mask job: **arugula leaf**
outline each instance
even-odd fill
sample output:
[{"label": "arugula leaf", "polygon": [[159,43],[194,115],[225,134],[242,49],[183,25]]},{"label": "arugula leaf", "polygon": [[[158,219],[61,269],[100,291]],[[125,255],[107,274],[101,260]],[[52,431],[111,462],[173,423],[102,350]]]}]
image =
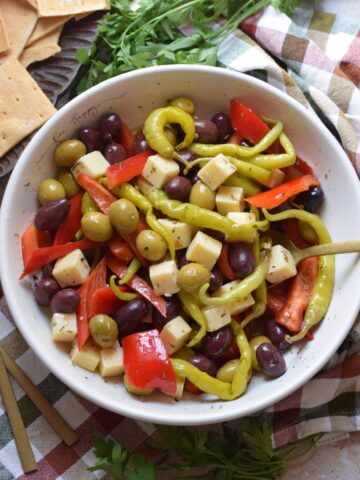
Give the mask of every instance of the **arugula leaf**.
[{"label": "arugula leaf", "polygon": [[76,55],[75,53],[76,59],[77,61],[83,65],[87,63],[89,59],[89,55],[86,49],[82,48],[80,48],[76,50]]},{"label": "arugula leaf", "polygon": [[143,455],[135,454],[134,457],[134,469],[127,473],[127,480],[156,480],[155,469],[155,464],[150,460],[145,458]]}]

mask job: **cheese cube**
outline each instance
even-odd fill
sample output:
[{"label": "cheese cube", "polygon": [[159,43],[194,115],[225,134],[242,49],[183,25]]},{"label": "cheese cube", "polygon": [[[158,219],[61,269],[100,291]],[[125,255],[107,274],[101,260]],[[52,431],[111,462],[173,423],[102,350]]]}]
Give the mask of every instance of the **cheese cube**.
[{"label": "cheese cube", "polygon": [[186,380],[185,378],[177,377],[176,380],[176,390],[175,394],[167,394],[171,397],[176,398],[174,399],[179,400],[182,398],[184,390],[185,380]]},{"label": "cheese cube", "polygon": [[[227,307],[231,316],[238,314],[244,311],[253,305],[254,305],[255,301],[252,295],[250,294],[245,297],[245,298],[226,304]],[[224,285],[222,287],[215,291],[213,295],[217,297],[222,295],[228,292],[233,290],[240,282],[239,280],[235,280]]]},{"label": "cheese cube", "polygon": [[179,174],[179,165],[174,161],[170,159],[166,159],[157,154],[156,155],[152,155],[148,158],[142,173],[142,176],[148,180],[151,184],[157,188],[162,188],[167,181]]},{"label": "cheese cube", "polygon": [[74,177],[76,178],[80,173],[84,173],[95,179],[97,179],[105,175],[107,169],[110,165],[100,151],[93,151],[81,157],[74,165],[71,170]]},{"label": "cheese cube", "polygon": [[212,190],[216,190],[219,186],[223,184],[225,180],[231,176],[236,170],[236,168],[224,154],[218,154],[202,168],[200,170],[198,173],[199,178]]},{"label": "cheese cube", "polygon": [[278,169],[273,169],[275,170],[272,170],[270,178],[268,182],[267,182],[262,183],[270,188],[273,188],[278,186],[282,184],[285,176],[285,174],[282,170]]},{"label": "cheese cube", "polygon": [[80,249],[77,249],[63,257],[58,259],[53,269],[52,273],[54,277],[60,286],[62,288],[74,286],[82,284],[88,276],[90,271],[90,267],[85,257]]},{"label": "cheese cube", "polygon": [[120,375],[124,372],[123,350],[118,341],[111,347],[107,348],[103,348],[100,352],[100,357],[99,370],[102,377],[107,377],[111,376]]},{"label": "cheese cube", "polygon": [[221,242],[199,231],[195,236],[188,248],[186,254],[186,260],[199,263],[211,270],[214,266],[221,253],[222,246]]},{"label": "cheese cube", "polygon": [[218,189],[215,200],[218,212],[224,216],[231,212],[242,212],[244,209],[244,192],[243,188],[238,187],[226,186],[222,186]]},{"label": "cheese cube", "polygon": [[266,276],[266,280],[273,284],[280,283],[296,275],[297,271],[294,259],[292,255],[286,248],[281,245],[274,245],[271,249],[268,271]]},{"label": "cheese cube", "polygon": [[160,334],[162,340],[169,355],[170,355],[179,350],[183,347],[187,340],[192,330],[190,326],[187,323],[181,316],[177,316],[177,317],[168,322],[163,328]]},{"label": "cheese cube", "polygon": [[231,323],[231,316],[228,309],[228,305],[222,305],[218,306],[212,307],[207,307],[201,310],[205,318],[206,326],[206,330],[209,332],[215,331]]},{"label": "cheese cube", "polygon": [[72,342],[75,338],[77,334],[77,319],[75,313],[54,313],[52,317],[51,323],[52,333],[52,339],[57,342]]},{"label": "cheese cube", "polygon": [[181,249],[188,247],[191,242],[192,236],[192,230],[191,225],[186,223],[175,220],[169,219],[159,219],[158,222],[168,229],[173,238],[176,250]]},{"label": "cheese cube", "polygon": [[72,362],[77,365],[81,367],[90,371],[94,371],[97,367],[100,361],[100,356],[99,349],[94,342],[90,338],[80,351],[76,341],[74,343],[72,348],[70,352],[70,357]]},{"label": "cheese cube", "polygon": [[244,225],[252,223],[256,221],[256,218],[254,213],[250,212],[230,212],[225,216],[234,222],[240,225]]},{"label": "cheese cube", "polygon": [[178,270],[175,261],[171,260],[169,261],[165,261],[161,263],[149,266],[149,274],[154,290],[157,295],[171,295],[178,292],[180,290],[177,284]]}]

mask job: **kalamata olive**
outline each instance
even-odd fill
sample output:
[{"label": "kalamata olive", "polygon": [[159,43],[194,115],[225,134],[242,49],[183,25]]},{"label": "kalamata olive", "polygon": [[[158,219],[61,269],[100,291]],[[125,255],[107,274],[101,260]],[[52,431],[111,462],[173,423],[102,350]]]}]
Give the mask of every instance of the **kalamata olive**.
[{"label": "kalamata olive", "polygon": [[132,151],[133,155],[134,155],[147,151],[151,150],[147,143],[147,142],[143,133],[138,133],[140,134],[136,135],[134,145],[133,143]]},{"label": "kalamata olive", "polygon": [[71,313],[75,312],[79,304],[80,300],[80,296],[77,290],[70,288],[67,288],[60,290],[52,297],[50,305],[53,313]]},{"label": "kalamata olive", "polygon": [[229,116],[225,113],[223,112],[219,112],[212,117],[211,121],[217,126],[218,130],[218,141],[223,142],[229,137],[232,132],[232,128],[231,123]]},{"label": "kalamata olive", "polygon": [[204,372],[213,377],[215,377],[217,372],[217,368],[214,362],[206,356],[202,354],[197,354],[190,358],[189,362],[200,370]]},{"label": "kalamata olive", "polygon": [[187,202],[189,198],[190,193],[192,186],[191,182],[188,178],[181,176],[176,176],[169,180],[168,181],[165,186],[165,191],[168,196],[172,199],[178,200],[183,202]]},{"label": "kalamata olive", "polygon": [[134,332],[140,323],[143,318],[147,315],[148,311],[148,305],[146,301],[142,298],[138,298],[127,303],[118,308],[113,317],[117,324],[119,330],[119,334],[121,337],[126,336]]},{"label": "kalamata olive", "polygon": [[[179,154],[185,161],[190,162],[194,161],[197,158],[195,154],[189,151],[185,150],[178,152]],[[176,160],[176,162],[179,166],[180,170],[180,175],[183,175],[183,173],[185,166],[183,162]]]},{"label": "kalamata olive", "polygon": [[238,278],[242,278],[250,274],[254,270],[255,262],[253,252],[250,245],[244,243],[240,243],[229,244],[228,257],[229,263]]},{"label": "kalamata olive", "polygon": [[200,168],[196,166],[192,167],[187,174],[187,178],[190,180],[193,185],[199,181],[201,181],[199,176],[198,175],[199,170],[200,172]]},{"label": "kalamata olive", "polygon": [[37,302],[41,305],[45,306],[49,306],[52,298],[59,290],[59,286],[55,280],[51,278],[42,278],[37,284],[34,291],[34,295]]},{"label": "kalamata olive", "polygon": [[166,318],[155,308],[153,310],[153,320],[156,327],[160,329],[169,321],[177,317],[180,313],[182,308],[181,303],[179,299],[175,294],[170,297],[164,297],[166,305]]},{"label": "kalamata olive", "polygon": [[207,228],[203,230],[203,233],[223,243],[225,240],[225,234],[219,231],[208,228]]},{"label": "kalamata olive", "polygon": [[120,134],[122,126],[122,120],[117,114],[113,113],[105,113],[101,118],[99,124],[99,128],[103,142],[110,143],[119,139]]},{"label": "kalamata olive", "polygon": [[286,366],[285,361],[283,357],[278,348],[271,344],[263,343],[258,346],[256,350],[256,357],[260,367],[265,373],[269,375],[274,377],[278,377],[282,375],[286,370]]},{"label": "kalamata olive", "polygon": [[42,279],[51,278],[53,278],[52,272],[55,264],[55,261],[48,263],[42,267]]},{"label": "kalamata olive", "polygon": [[230,325],[227,325],[215,331],[207,333],[204,338],[202,344],[204,352],[210,357],[214,358],[218,357],[224,353],[229,349],[232,343],[234,336],[232,329]]},{"label": "kalamata olive", "polygon": [[212,269],[211,273],[210,282],[209,292],[213,292],[220,288],[223,284],[224,280],[224,278],[220,270],[216,266]]},{"label": "kalamata olive", "polygon": [[186,257],[186,253],[184,253],[180,258],[178,262],[178,267],[179,269],[186,265],[190,263],[190,262]]},{"label": "kalamata olive", "polygon": [[289,343],[285,340],[285,336],[289,333],[284,327],[280,325],[273,319],[269,319],[266,323],[266,333],[272,343],[276,346],[281,350],[285,350],[289,347]]},{"label": "kalamata olive", "polygon": [[269,338],[265,336],[261,335],[260,336],[256,336],[251,339],[249,343],[251,350],[251,363],[252,367],[255,371],[260,369],[258,361],[256,356],[256,352],[259,345],[266,343],[266,344],[270,344],[271,342]]},{"label": "kalamata olive", "polygon": [[197,137],[196,140],[200,143],[211,144],[216,142],[218,138],[219,132],[217,125],[210,120],[204,119],[195,119],[195,128]]},{"label": "kalamata olive", "polygon": [[37,212],[35,216],[35,225],[38,230],[53,230],[57,229],[60,224],[65,219],[68,214],[70,210],[70,204],[68,200],[63,198],[48,203],[41,207]]},{"label": "kalamata olive", "polygon": [[[287,201],[284,202],[276,207],[271,209],[269,209],[269,212],[273,214],[280,213],[287,210],[295,208]],[[273,228],[273,223],[272,226]]]},{"label": "kalamata olive", "polygon": [[101,135],[99,130],[95,128],[91,127],[84,127],[79,130],[78,134],[78,138],[84,143],[86,147],[87,153],[89,153],[96,150],[100,150],[101,142]]},{"label": "kalamata olive", "polygon": [[113,142],[106,145],[104,152],[104,155],[107,160],[110,164],[114,164],[120,162],[121,162],[127,158],[127,153],[125,149],[122,145],[118,143]]},{"label": "kalamata olive", "polygon": [[318,210],[324,200],[324,192],[320,185],[312,188],[307,191],[301,193],[296,196],[294,202],[296,204],[303,205],[305,210],[312,213]]}]

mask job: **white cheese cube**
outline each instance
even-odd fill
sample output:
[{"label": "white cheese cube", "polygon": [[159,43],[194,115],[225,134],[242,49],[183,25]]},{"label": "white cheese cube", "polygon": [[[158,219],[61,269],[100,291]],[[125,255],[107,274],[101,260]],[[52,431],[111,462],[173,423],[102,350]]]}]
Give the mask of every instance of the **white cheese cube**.
[{"label": "white cheese cube", "polygon": [[80,351],[76,341],[74,343],[72,348],[70,352],[70,357],[72,362],[77,365],[81,367],[90,371],[94,371],[97,367],[100,361],[100,356],[99,349],[95,343],[90,338]]},{"label": "white cheese cube", "polygon": [[174,161],[170,159],[166,159],[157,154],[156,155],[152,155],[148,158],[142,173],[142,176],[148,180],[151,184],[157,188],[162,188],[167,181],[179,174],[179,165]]},{"label": "white cheese cube", "polygon": [[189,261],[199,263],[211,270],[214,266],[221,253],[222,246],[221,242],[199,231],[195,236],[188,248],[186,254],[186,259]]},{"label": "white cheese cube", "polygon": [[265,183],[266,182],[262,183],[270,188],[274,188],[282,184],[285,176],[285,174],[282,170],[278,169],[274,169],[273,171],[272,169],[271,175],[269,181]]},{"label": "white cheese cube", "polygon": [[60,286],[62,288],[74,286],[82,284],[88,276],[90,271],[90,267],[85,257],[80,249],[78,249],[57,260],[52,273],[54,277]]},{"label": "white cheese cube", "polygon": [[178,292],[180,290],[177,284],[178,270],[175,261],[169,260],[171,261],[165,261],[161,263],[149,266],[149,274],[154,290],[157,295],[171,295]]},{"label": "white cheese cube", "polygon": [[[231,316],[238,314],[244,311],[253,305],[254,305],[255,301],[252,295],[250,294],[242,299],[226,304],[227,307]],[[240,282],[239,280],[235,280],[224,285],[222,287],[215,291],[213,295],[217,297],[222,295],[228,292],[233,290]]]},{"label": "white cheese cube", "polygon": [[160,336],[162,340],[169,355],[170,355],[182,348],[188,339],[192,329],[187,323],[181,316],[177,316],[166,324],[161,331]]},{"label": "white cheese cube", "polygon": [[100,353],[100,357],[99,370],[102,377],[107,377],[111,376],[120,375],[124,372],[123,350],[118,341],[111,347],[101,349]]},{"label": "white cheese cube", "polygon": [[244,209],[244,192],[243,188],[239,187],[227,186],[222,186],[218,189],[215,200],[218,212],[224,216],[231,212],[242,212]]},{"label": "white cheese cube", "polygon": [[77,334],[77,319],[75,313],[54,313],[52,317],[51,323],[52,335],[52,339],[57,342],[72,342],[75,338]]},{"label": "white cheese cube", "polygon": [[206,326],[206,330],[209,332],[215,331],[231,323],[231,316],[227,305],[222,305],[218,306],[212,307],[207,307],[201,310],[205,318]]},{"label": "white cheese cube", "polygon": [[93,151],[81,157],[74,165],[71,170],[74,177],[76,178],[80,173],[84,173],[95,179],[97,179],[105,175],[107,169],[110,165],[100,151]]},{"label": "white cheese cube", "polygon": [[222,154],[218,154],[202,168],[200,170],[198,173],[199,178],[213,191],[217,189],[228,178],[236,171],[235,167],[226,156]]},{"label": "white cheese cube", "polygon": [[290,251],[281,245],[274,245],[271,249],[268,271],[266,276],[266,280],[273,284],[280,283],[296,275],[297,271],[294,259]]},{"label": "white cheese cube", "polygon": [[173,238],[176,250],[181,249],[188,247],[191,242],[192,236],[192,230],[191,225],[186,223],[175,220],[169,219],[159,219],[159,223],[168,229]]},{"label": "white cheese cube", "polygon": [[240,225],[244,225],[252,223],[256,221],[256,218],[254,213],[250,212],[230,212],[225,216],[234,222]]}]

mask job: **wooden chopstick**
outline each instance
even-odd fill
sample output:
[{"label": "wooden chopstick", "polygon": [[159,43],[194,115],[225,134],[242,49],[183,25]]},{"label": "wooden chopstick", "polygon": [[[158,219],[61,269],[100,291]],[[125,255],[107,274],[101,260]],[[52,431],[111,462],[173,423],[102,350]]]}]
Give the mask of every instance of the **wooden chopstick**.
[{"label": "wooden chopstick", "polygon": [[37,470],[37,465],[30,443],[18,406],[9,378],[6,369],[4,359],[0,350],[0,389],[3,399],[6,411],[10,422],[17,448],[20,459],[24,472],[27,473]]},{"label": "wooden chopstick", "polygon": [[57,411],[40,391],[37,387],[26,374],[4,350],[4,349],[0,347],[0,354],[1,354],[7,369],[40,411],[54,430],[69,447],[78,440],[78,436],[75,431],[71,428],[61,415]]}]

